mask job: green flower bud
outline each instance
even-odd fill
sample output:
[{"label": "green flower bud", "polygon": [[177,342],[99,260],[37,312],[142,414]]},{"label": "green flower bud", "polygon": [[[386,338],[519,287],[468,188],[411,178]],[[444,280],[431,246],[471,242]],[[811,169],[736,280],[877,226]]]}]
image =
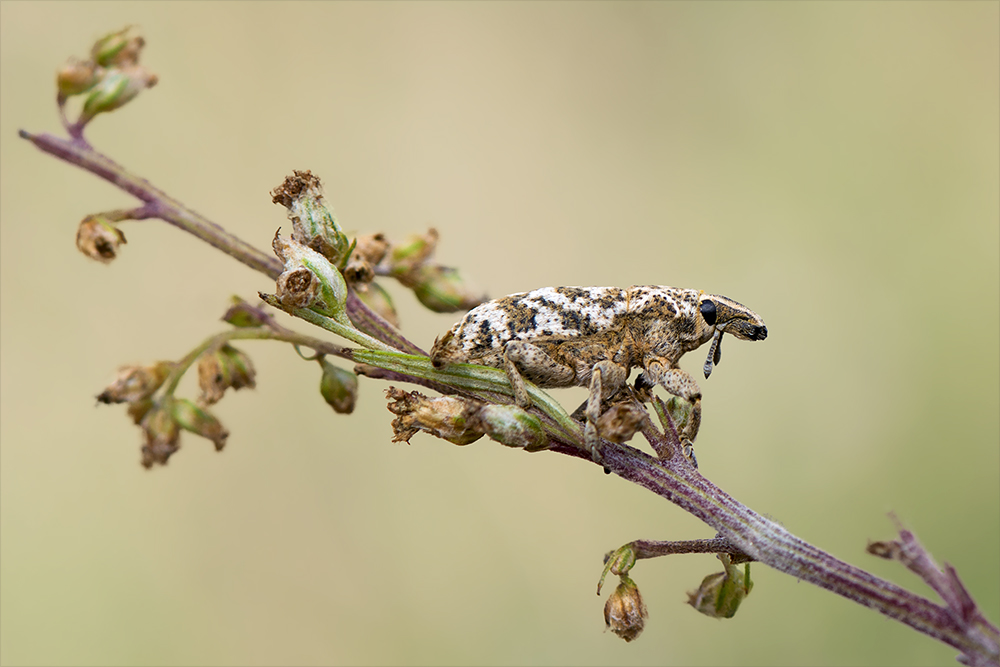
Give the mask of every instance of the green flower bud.
[{"label": "green flower bud", "polygon": [[435,228],[430,228],[425,235],[411,235],[404,244],[393,247],[390,258],[391,275],[401,279],[425,262],[433,254],[440,236]]},{"label": "green flower bud", "polygon": [[211,405],[221,400],[226,389],[231,388],[236,390],[255,387],[255,370],[249,356],[228,344],[226,344],[212,352],[203,354],[199,360],[198,369],[198,377],[201,394],[200,400],[207,405]]},{"label": "green flower bud", "polygon": [[621,582],[606,602],[604,613],[606,627],[627,642],[631,642],[639,636],[644,628],[645,621],[648,617],[648,612],[641,595],[635,583],[628,576],[621,576]]},{"label": "green flower bud", "polygon": [[174,362],[166,361],[162,361],[146,366],[133,365],[121,367],[113,383],[97,396],[98,401],[105,404],[120,403],[135,403],[148,398],[159,388],[175,366]]},{"label": "green flower bud", "polygon": [[627,575],[635,564],[636,560],[635,552],[633,548],[630,544],[626,544],[618,549],[607,553],[604,558],[605,565],[597,587],[597,594],[600,595],[606,577],[609,572],[620,576]]},{"label": "green flower bud", "polygon": [[92,215],[84,218],[79,225],[76,240],[77,248],[87,256],[103,263],[110,263],[116,256],[119,246],[126,243],[125,235],[104,216],[100,215]]},{"label": "green flower bud", "polygon": [[63,101],[69,97],[84,93],[94,86],[101,79],[102,73],[93,62],[71,59],[66,65],[57,72],[57,80],[58,100]]},{"label": "green flower bud", "polygon": [[730,557],[726,554],[718,554],[726,570],[705,577],[698,589],[688,593],[689,598],[688,603],[700,612],[714,618],[730,618],[734,616],[743,600],[751,591],[754,583],[750,580],[749,563],[746,563],[745,572],[742,572],[731,563]]},{"label": "green flower bud", "polygon": [[115,64],[121,65],[126,64],[133,64],[137,61],[139,52],[144,44],[143,38],[139,36],[131,36],[127,35],[133,26],[128,26],[122,30],[108,34],[96,41],[91,50],[91,57],[97,64],[105,67]]},{"label": "green flower bud", "polygon": [[288,308],[308,308],[316,312],[345,323],[349,322],[344,311],[347,295],[347,285],[339,270],[322,254],[293,239],[286,240],[276,233],[272,246],[276,254],[284,263],[284,271],[278,278],[276,285],[276,295],[280,303]]},{"label": "green flower bud", "polygon": [[323,370],[320,387],[320,392],[324,399],[338,414],[351,414],[355,407],[358,390],[358,380],[355,374],[332,364],[321,357],[320,362]]},{"label": "green flower bud", "polygon": [[233,304],[226,312],[222,318],[222,320],[238,328],[252,328],[263,326],[267,321],[264,313],[259,309],[254,307],[238,296],[233,296],[231,300]]},{"label": "green flower bud", "polygon": [[398,416],[392,423],[394,433],[393,442],[408,441],[413,435],[422,430],[457,445],[466,445],[479,439],[484,433],[482,426],[476,421],[475,416],[483,404],[477,401],[447,396],[431,399],[415,391],[408,393],[392,387],[385,391],[389,400],[388,409]]},{"label": "green flower bud", "polygon": [[138,65],[124,69],[110,70],[96,86],[94,86],[84,103],[78,124],[82,126],[88,123],[98,114],[113,111],[123,106],[136,97],[142,90],[154,86],[158,80],[156,76]]},{"label": "green flower bud", "polygon": [[216,451],[221,451],[224,447],[229,434],[216,417],[206,410],[187,399],[176,399],[170,402],[173,419],[180,428],[194,433],[210,440],[214,443]]},{"label": "green flower bud", "polygon": [[476,415],[476,425],[481,427],[491,439],[510,447],[522,447],[529,451],[539,451],[547,448],[548,440],[541,423],[540,419],[521,408],[514,405],[505,405],[485,404]]},{"label": "green flower bud", "polygon": [[375,281],[368,283],[355,285],[355,291],[360,300],[364,303],[372,310],[392,325],[398,327],[399,323],[398,316],[391,298],[387,291],[383,288]]},{"label": "green flower bud", "polygon": [[179,438],[180,428],[174,419],[169,405],[151,408],[145,415],[140,425],[145,437],[145,443],[142,448],[142,465],[149,470],[154,464],[165,465],[170,457],[179,449]]},{"label": "green flower bud", "polygon": [[486,300],[485,295],[473,292],[465,283],[455,268],[426,264],[418,267],[399,279],[403,284],[412,288],[417,299],[426,307],[434,312],[454,312],[473,308]]},{"label": "green flower bud", "polygon": [[287,209],[289,218],[293,226],[292,239],[297,242],[319,253],[336,266],[342,266],[350,252],[351,244],[332,214],[324,203],[320,180],[309,171],[295,171],[281,185],[272,192],[272,202],[281,204]]}]

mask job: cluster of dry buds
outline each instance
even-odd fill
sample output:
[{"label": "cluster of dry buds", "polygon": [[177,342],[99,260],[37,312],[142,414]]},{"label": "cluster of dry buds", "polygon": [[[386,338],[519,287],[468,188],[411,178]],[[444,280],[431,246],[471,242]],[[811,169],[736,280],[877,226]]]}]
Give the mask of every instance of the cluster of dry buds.
[{"label": "cluster of dry buds", "polygon": [[[435,398],[390,387],[387,391],[395,441],[407,441],[421,431],[462,446],[486,436],[504,445],[534,451],[547,449],[589,460],[579,414],[571,416],[544,391],[530,387],[531,409],[516,407],[506,373],[498,369],[459,362],[436,369],[426,353],[400,333],[393,301],[377,280],[391,277],[410,290],[423,305],[436,312],[465,311],[486,298],[468,287],[456,270],[431,262],[439,236],[433,229],[394,245],[382,233],[348,237],[324,202],[318,177],[297,171],[272,193],[273,201],[285,207],[293,229],[289,236],[274,235],[272,257],[237,238],[96,151],[83,138],[83,129],[96,115],[121,108],[158,79],[137,63],[144,41],[126,28],[97,40],[87,60],[73,60],[57,73],[58,104],[69,139],[20,131],[40,149],[110,181],[143,202],[140,207],[85,216],[77,233],[77,245],[86,256],[105,263],[114,259],[125,240],[119,222],[162,218],[276,280],[274,294],[258,294],[264,303],[346,339],[358,347],[345,347],[283,327],[264,305],[254,305],[235,296],[223,319],[230,327],[204,341],[179,360],[124,367],[97,399],[102,403],[127,403],[129,417],[143,430],[142,465],[164,465],[179,449],[183,430],[207,438],[220,451],[230,435],[209,409],[229,391],[255,387],[256,377],[250,358],[232,344],[238,340],[277,340],[310,350],[321,371],[319,394],[337,413],[352,413],[358,395],[358,376],[420,385],[442,394]],[[681,553],[716,554],[725,570],[707,576],[688,599],[697,611],[716,618],[731,618],[751,590],[749,563],[755,560],[870,607],[960,650],[965,664],[1000,665],[1000,631],[984,617],[950,566],[940,569],[911,533],[901,528],[899,541],[871,543],[870,553],[900,561],[937,591],[945,605],[938,605],[840,560],[793,536],[784,527],[746,507],[704,478],[678,436],[692,420],[692,404],[675,396],[665,402],[653,394],[612,404],[599,418],[604,467],[608,470],[673,502],[718,531],[713,539],[663,542],[637,540],[607,554],[597,593],[609,572],[621,578],[603,610],[608,629],[629,642],[642,632],[648,610],[630,574],[637,560]],[[197,363],[200,394],[196,400],[175,396],[180,378]],[[650,444],[655,457],[623,444],[639,431]],[[79,117],[71,123],[65,115],[66,101],[84,95]],[[655,427],[643,402],[650,402],[661,426]],[[351,371],[330,362],[331,357],[354,363]]]}]

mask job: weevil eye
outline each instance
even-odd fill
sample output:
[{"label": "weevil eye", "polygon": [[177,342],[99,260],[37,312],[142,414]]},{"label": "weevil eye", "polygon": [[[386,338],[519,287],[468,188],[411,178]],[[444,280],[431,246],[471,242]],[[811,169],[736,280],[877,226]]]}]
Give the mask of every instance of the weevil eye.
[{"label": "weevil eye", "polygon": [[715,325],[717,318],[717,309],[714,302],[706,299],[700,303],[700,311],[704,319],[708,325]]}]

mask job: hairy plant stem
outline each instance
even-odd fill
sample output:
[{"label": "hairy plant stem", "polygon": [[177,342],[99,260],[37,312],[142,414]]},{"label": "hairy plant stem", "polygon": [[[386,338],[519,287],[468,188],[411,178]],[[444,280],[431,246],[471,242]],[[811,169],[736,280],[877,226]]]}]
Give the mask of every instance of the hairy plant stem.
[{"label": "hairy plant stem", "polygon": [[[968,597],[969,611],[936,604],[831,556],[791,534],[783,527],[744,506],[702,476],[681,455],[667,415],[663,434],[648,420],[641,431],[661,458],[654,458],[631,447],[604,441],[602,451],[606,469],[667,499],[711,526],[728,545],[724,552],[755,560],[862,604],[962,651],[964,663],[975,665],[1000,665],[1000,631],[982,616]],[[369,350],[352,350],[276,328],[238,329],[208,339],[186,358],[188,366],[202,352],[227,340],[259,338],[283,340],[377,367],[402,378],[413,377],[459,392],[486,397],[511,394],[502,370],[460,364],[436,370],[422,351],[351,293],[345,306],[352,322],[367,335],[354,337]],[[194,235],[218,249],[273,279],[283,270],[280,261],[237,238],[93,149],[80,135],[71,141],[46,134],[32,134],[22,130],[19,134],[41,150],[80,167],[108,181],[145,203],[129,212],[131,219],[160,218]],[[529,386],[531,398],[544,414],[553,451],[589,460],[589,455],[580,448],[581,428],[547,393]],[[661,404],[653,403],[662,420],[666,414]],[[176,387],[176,378],[170,379],[169,391]]]}]

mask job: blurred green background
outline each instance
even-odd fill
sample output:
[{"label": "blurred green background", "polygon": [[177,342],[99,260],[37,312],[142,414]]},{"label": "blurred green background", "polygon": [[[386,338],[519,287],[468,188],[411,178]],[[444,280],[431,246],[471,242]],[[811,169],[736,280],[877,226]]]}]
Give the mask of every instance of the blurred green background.
[{"label": "blurred green background", "polygon": [[[603,553],[630,540],[710,538],[712,531],[671,505],[580,460],[504,449],[485,440],[462,449],[419,434],[409,446],[393,443],[381,383],[363,380],[359,408],[351,418],[335,415],[318,397],[319,371],[282,344],[242,343],[258,367],[258,390],[229,396],[217,408],[233,435],[222,455],[192,436],[167,467],[148,472],[139,467],[139,433],[120,408],[93,405],[119,364],[178,358],[215,330],[231,293],[250,298],[274,283],[158,221],[125,224],[129,245],[111,267],[90,262],[73,248],[77,222],[88,213],[135,204],[125,193],[16,139],[17,129],[58,132],[53,72],[107,31],[136,23],[149,42],[142,60],[161,82],[126,108],[94,122],[87,136],[100,150],[262,249],[286,220],[267,194],[293,169],[313,169],[345,227],[401,237],[434,226],[441,232],[438,261],[456,266],[493,297],[546,285],[666,284],[727,294],[761,313],[771,334],[763,344],[728,342],[722,366],[704,383],[704,422],[697,449],[703,472],[737,498],[835,555],[932,597],[933,593],[900,566],[864,555],[865,541],[895,534],[886,512],[895,511],[939,559],[953,564],[990,619],[1000,621],[1000,432],[999,6],[996,2],[922,3],[31,3],[0,4],[2,359],[0,437],[0,659],[5,664],[516,664],[951,665],[956,652],[875,613],[761,566],[753,570],[756,587],[735,620],[713,621],[684,606],[685,593],[720,566],[708,555],[644,561],[633,572],[651,611],[646,632],[630,645],[603,631],[603,598],[594,595]],[[403,290],[394,290],[407,333],[426,347],[457,318],[425,312]],[[704,358],[699,351],[682,364],[696,375]],[[572,410],[582,393],[556,392]]]}]

